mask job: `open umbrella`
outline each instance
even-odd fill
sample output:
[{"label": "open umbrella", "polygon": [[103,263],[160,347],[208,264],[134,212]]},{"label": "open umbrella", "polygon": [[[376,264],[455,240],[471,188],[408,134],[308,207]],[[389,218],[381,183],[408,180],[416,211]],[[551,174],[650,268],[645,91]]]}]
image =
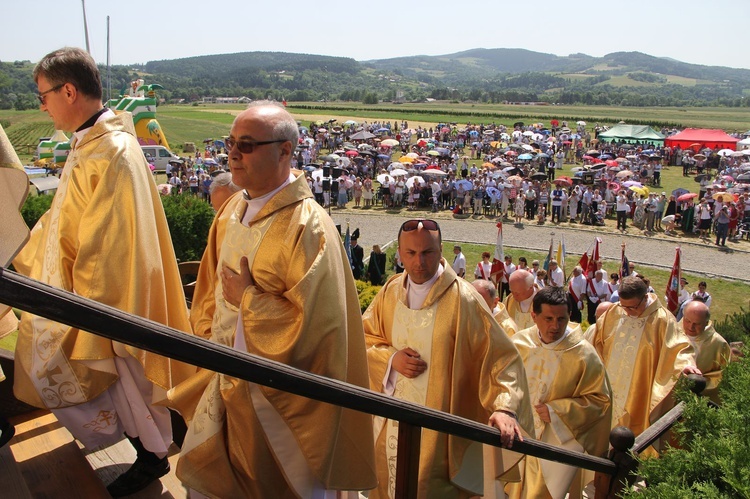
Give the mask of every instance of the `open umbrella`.
[{"label": "open umbrella", "polygon": [[750,173],[745,173],[741,174],[736,178],[737,182],[750,182]]},{"label": "open umbrella", "polygon": [[675,198],[678,198],[684,194],[686,194],[690,192],[690,191],[684,188],[677,188],[671,192],[671,195],[675,196]]},{"label": "open umbrella", "polygon": [[388,183],[389,183],[394,180],[393,179],[390,175],[386,174],[381,174],[376,177],[378,182],[381,184]]},{"label": "open umbrella", "polygon": [[486,192],[489,197],[493,200],[493,202],[501,195],[501,191],[498,189],[494,187],[488,187]]},{"label": "open umbrella", "polygon": [[529,160],[533,159],[533,155],[532,155],[528,153],[525,153],[518,156],[519,161],[520,160]]},{"label": "open umbrella", "polygon": [[619,163],[615,160],[613,160],[609,159],[611,160],[606,160],[605,163],[608,166],[619,167]]},{"label": "open umbrella", "polygon": [[410,164],[415,162],[416,160],[417,159],[412,157],[406,156],[404,156],[400,158],[399,157],[398,162],[403,163],[408,163]]},{"label": "open umbrella", "polygon": [[694,158],[704,160],[702,159],[706,159],[706,156],[704,154],[700,153],[694,155]]},{"label": "open umbrella", "polygon": [[694,193],[690,192],[689,193],[683,194],[677,197],[677,201],[680,202],[685,202],[691,199],[697,198],[698,197],[698,193]]},{"label": "open umbrella", "polygon": [[530,178],[534,180],[543,180],[547,179],[547,175],[544,173],[536,173],[532,175],[531,176]]},{"label": "open umbrella", "polygon": [[625,170],[618,172],[615,176],[618,178],[628,178],[635,174],[633,173],[635,172],[629,170]]},{"label": "open umbrella", "polygon": [[405,170],[401,168],[395,168],[390,171],[390,173],[393,177],[402,176],[406,176],[408,172]]},{"label": "open umbrella", "polygon": [[630,180],[632,181],[627,181],[622,184],[625,187],[629,187],[627,188],[634,187],[643,187],[641,183],[636,181],[634,181]]},{"label": "open umbrella", "polygon": [[381,141],[381,145],[388,147],[393,147],[399,145],[399,141],[398,141],[394,139],[386,139]]},{"label": "open umbrella", "polygon": [[709,178],[709,175],[705,174],[699,174],[701,175],[696,175],[696,177],[694,177],[694,181],[699,183],[705,179]]},{"label": "open umbrella", "polygon": [[723,199],[725,199],[733,196],[731,194],[724,191],[725,192],[718,192],[712,195],[713,199],[717,199],[720,197]]},{"label": "open umbrella", "polygon": [[607,166],[606,163],[599,163],[592,165],[590,168],[593,170],[599,170],[604,168]]},{"label": "open umbrella", "polygon": [[416,183],[417,183],[421,185],[426,183],[425,181],[422,177],[418,176],[412,176],[406,180],[406,184],[405,184],[407,188],[411,188]]},{"label": "open umbrella", "polygon": [[464,190],[471,190],[473,187],[473,183],[468,180],[463,179],[455,182],[455,186],[456,188],[463,187]]},{"label": "open umbrella", "polygon": [[582,166],[575,166],[577,167],[572,167],[571,170],[573,172],[579,172],[584,170],[587,169]]},{"label": "open umbrella", "polygon": [[649,189],[646,187],[631,186],[629,189],[634,192],[640,195],[647,196],[649,193]]},{"label": "open umbrella", "polygon": [[610,182],[607,187],[608,187],[608,189],[614,192],[615,192],[619,191],[621,187],[618,183],[614,182]]},{"label": "open umbrella", "polygon": [[519,184],[523,181],[522,177],[521,177],[517,175],[513,175],[509,177],[506,180],[513,183]]},{"label": "open umbrella", "polygon": [[446,176],[449,174],[448,173],[434,167],[426,169],[421,173],[426,176],[431,175],[442,176]]},{"label": "open umbrella", "polygon": [[558,177],[552,182],[556,185],[565,186],[570,186],[572,185],[572,181],[568,179],[560,177]]},{"label": "open umbrella", "polygon": [[355,150],[347,150],[345,154],[347,156],[351,157],[358,156],[359,154],[359,152]]}]

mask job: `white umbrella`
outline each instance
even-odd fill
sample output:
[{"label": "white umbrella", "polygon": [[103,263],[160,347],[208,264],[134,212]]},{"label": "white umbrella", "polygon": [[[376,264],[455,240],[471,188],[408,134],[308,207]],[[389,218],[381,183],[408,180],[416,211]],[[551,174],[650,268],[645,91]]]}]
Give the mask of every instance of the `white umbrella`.
[{"label": "white umbrella", "polygon": [[381,145],[389,147],[391,147],[399,145],[399,141],[398,141],[394,139],[386,139],[381,142]]},{"label": "white umbrella", "polygon": [[530,137],[534,135],[534,132],[530,131],[524,131],[523,134],[525,136]]},{"label": "white umbrella", "polygon": [[579,121],[578,120],[577,125],[584,126],[586,125],[586,122],[584,121]]},{"label": "white umbrella", "polygon": [[534,151],[534,148],[531,146],[527,144],[522,144],[521,146],[524,150],[533,151]]},{"label": "white umbrella", "polygon": [[394,169],[390,171],[390,173],[393,177],[402,176],[406,176],[408,172],[405,170],[401,168],[394,168]]},{"label": "white umbrella", "polygon": [[572,167],[571,170],[572,172],[576,172],[584,170],[584,167],[580,166],[575,166],[577,167]]},{"label": "white umbrella", "polygon": [[734,151],[730,149],[723,149],[717,152],[718,155],[727,157],[728,156],[733,155]]},{"label": "white umbrella", "polygon": [[414,176],[409,178],[406,180],[406,188],[410,188],[417,182],[421,185],[425,184],[426,183],[424,179],[422,177],[418,176]]},{"label": "white umbrella", "polygon": [[345,168],[349,166],[350,166],[351,162],[349,158],[347,157],[341,157],[336,160],[336,164],[340,167]]},{"label": "white umbrella", "polygon": [[425,175],[448,176],[448,173],[438,169],[432,168],[430,168],[423,171],[422,174]]},{"label": "white umbrella", "polygon": [[506,141],[510,139],[510,135],[504,132],[500,134],[500,139]]},{"label": "white umbrella", "polygon": [[514,137],[518,137],[522,135],[522,132],[518,130],[516,130],[512,132],[512,136]]},{"label": "white umbrella", "polygon": [[494,130],[486,130],[482,133],[485,135],[489,135],[488,136],[496,134]]},{"label": "white umbrella", "polygon": [[389,183],[394,179],[387,174],[381,174],[376,177],[377,180],[380,184]]},{"label": "white umbrella", "polygon": [[489,196],[493,201],[493,202],[497,200],[497,198],[501,195],[501,191],[494,187],[488,187],[487,189],[487,193]]}]

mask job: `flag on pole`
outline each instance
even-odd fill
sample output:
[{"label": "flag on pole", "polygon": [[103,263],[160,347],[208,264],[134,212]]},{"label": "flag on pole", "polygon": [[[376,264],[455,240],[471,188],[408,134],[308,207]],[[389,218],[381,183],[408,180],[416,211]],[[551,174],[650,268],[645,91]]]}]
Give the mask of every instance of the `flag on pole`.
[{"label": "flag on pole", "polygon": [[543,264],[543,268],[545,271],[549,271],[549,263],[553,258],[553,240],[552,235],[550,239],[550,244],[547,256],[546,256]]},{"label": "flag on pole", "polygon": [[566,251],[564,237],[564,233],[561,239],[558,243],[558,246],[556,254],[556,260],[558,264],[559,268],[563,269],[563,273],[565,276],[565,257]]},{"label": "flag on pole", "polygon": [[495,282],[500,282],[505,272],[504,261],[503,236],[502,227],[502,222],[498,222],[496,225],[498,229],[496,244],[490,275],[491,279]]},{"label": "flag on pole", "polygon": [[[600,259],[600,244],[603,240],[596,236],[592,251],[591,247],[582,256],[578,263],[578,265],[583,269],[583,274],[586,278],[591,289],[591,290],[595,292],[593,282],[597,268],[597,263]],[[591,250],[591,256],[589,256],[589,250]]]},{"label": "flag on pole", "polygon": [[630,275],[629,265],[629,261],[625,254],[625,243],[622,243],[621,248],[621,258],[620,275],[620,279],[621,279]]},{"label": "flag on pole", "polygon": [[282,99],[282,103],[284,107],[287,107],[287,102],[285,98],[283,96]]},{"label": "flag on pole", "polygon": [[351,269],[352,266],[351,243],[351,239],[349,223],[347,221],[347,226],[345,235],[344,240],[344,247],[349,263]]},{"label": "flag on pole", "polygon": [[673,314],[676,314],[679,308],[678,298],[680,293],[681,261],[681,248],[677,246],[676,251],[675,258],[670,277],[668,282],[666,291],[667,307]]}]

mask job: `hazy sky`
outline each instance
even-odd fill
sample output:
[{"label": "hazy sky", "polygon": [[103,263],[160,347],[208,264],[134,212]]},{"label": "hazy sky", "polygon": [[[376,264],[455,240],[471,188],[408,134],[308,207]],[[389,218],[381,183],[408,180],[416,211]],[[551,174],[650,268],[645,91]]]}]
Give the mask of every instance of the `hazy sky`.
[{"label": "hazy sky", "polygon": [[[85,0],[91,51],[97,62],[106,63],[106,16],[110,15],[111,63],[119,65],[200,55],[256,51],[279,51],[351,57],[359,61],[413,55],[441,55],[474,48],[521,48],[560,55],[581,52],[595,57],[618,51],[635,51],[697,64],[750,68],[750,59],[747,55],[750,8],[749,0],[612,0],[597,2],[460,1],[434,0],[425,2],[393,1],[288,0],[281,2],[262,2],[243,0],[151,0],[140,2],[117,2],[109,0]],[[85,47],[81,0],[2,0],[3,27],[0,31],[0,61],[29,60],[35,62],[52,50],[66,45]]]}]

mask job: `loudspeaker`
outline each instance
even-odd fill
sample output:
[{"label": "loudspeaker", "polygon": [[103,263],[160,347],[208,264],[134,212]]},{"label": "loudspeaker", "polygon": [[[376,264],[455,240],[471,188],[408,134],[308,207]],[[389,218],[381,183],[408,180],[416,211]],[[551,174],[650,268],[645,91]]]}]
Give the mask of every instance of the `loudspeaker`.
[{"label": "loudspeaker", "polygon": [[323,176],[326,177],[330,177],[331,175],[331,167],[329,166],[324,166],[323,169]]},{"label": "loudspeaker", "polygon": [[331,186],[331,184],[330,180],[326,179],[324,179],[322,183],[323,190],[330,190]]},{"label": "loudspeaker", "polygon": [[332,178],[335,179],[339,178],[344,172],[344,169],[342,168],[333,168]]}]

